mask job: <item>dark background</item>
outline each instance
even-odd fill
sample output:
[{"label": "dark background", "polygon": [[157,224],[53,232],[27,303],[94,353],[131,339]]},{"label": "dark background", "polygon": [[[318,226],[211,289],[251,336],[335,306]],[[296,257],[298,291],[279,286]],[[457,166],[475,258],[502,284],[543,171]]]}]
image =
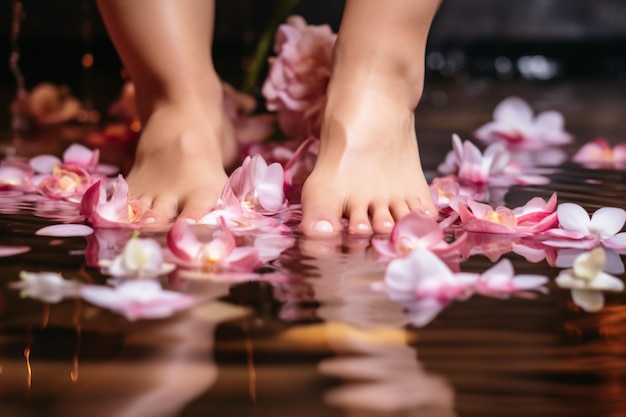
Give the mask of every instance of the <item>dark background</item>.
[{"label": "dark background", "polygon": [[[428,48],[427,77],[453,81],[460,77],[506,79],[525,78],[545,82],[556,79],[580,77],[626,79],[626,2],[622,0],[445,0],[433,24]],[[94,97],[95,108],[104,108],[117,93],[122,82],[121,65],[104,29],[94,2],[90,0],[23,0],[25,16],[19,37],[20,65],[28,89],[42,80],[67,85],[79,99],[87,94]],[[259,35],[269,23],[276,3],[268,0],[218,0],[214,50],[217,66],[222,76],[237,85],[242,83],[244,62],[252,56]],[[0,10],[0,57],[5,57],[7,64],[0,66],[0,99],[2,103],[9,101],[15,90],[14,79],[8,67],[8,58],[11,48],[10,35],[13,0],[5,0]],[[337,30],[344,2],[336,0],[302,0],[292,12],[305,16],[309,22],[317,24],[327,23]],[[94,66],[87,75],[81,66],[81,58],[86,51],[94,54]],[[0,123],[5,124],[8,117],[0,111]]]}]

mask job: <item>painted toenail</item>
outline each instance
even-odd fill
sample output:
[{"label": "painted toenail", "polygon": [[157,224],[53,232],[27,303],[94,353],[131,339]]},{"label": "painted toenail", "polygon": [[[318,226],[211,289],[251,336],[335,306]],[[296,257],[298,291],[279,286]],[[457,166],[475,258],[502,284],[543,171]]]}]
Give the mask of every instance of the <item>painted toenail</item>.
[{"label": "painted toenail", "polygon": [[194,225],[198,222],[194,219],[190,218],[184,218],[184,221],[189,224],[192,225]]},{"label": "painted toenail", "polygon": [[153,217],[149,217],[144,220],[144,223],[149,224],[157,222],[155,221],[157,220]]},{"label": "painted toenail", "polygon": [[390,221],[384,221],[383,223],[383,227],[386,228],[392,228],[394,225],[394,223]]},{"label": "painted toenail", "polygon": [[370,225],[365,223],[360,223],[357,225],[357,229],[360,231],[370,231],[371,229]]},{"label": "painted toenail", "polygon": [[329,233],[334,231],[333,225],[328,221],[324,220],[320,220],[320,221],[315,222],[312,227],[312,231],[318,232]]}]

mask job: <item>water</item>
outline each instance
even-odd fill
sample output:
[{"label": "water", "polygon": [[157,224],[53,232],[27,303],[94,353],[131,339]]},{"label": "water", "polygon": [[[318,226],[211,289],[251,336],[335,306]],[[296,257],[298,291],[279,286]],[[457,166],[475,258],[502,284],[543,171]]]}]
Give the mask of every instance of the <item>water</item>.
[{"label": "water", "polygon": [[[67,210],[46,206],[46,217],[37,216],[30,201],[19,205],[13,197],[2,200],[0,245],[27,245],[32,251],[0,260],[0,416],[8,416],[245,416],[626,416],[626,310],[624,293],[606,293],[605,307],[598,313],[587,313],[573,303],[569,290],[561,289],[552,280],[562,268],[551,266],[544,260],[532,263],[512,252],[510,238],[487,240],[491,256],[474,255],[460,265],[464,271],[484,272],[501,256],[511,260],[517,273],[544,274],[551,278],[547,294],[503,299],[475,296],[465,302],[454,302],[424,327],[413,326],[403,306],[369,287],[383,276],[385,267],[377,263],[367,239],[344,237],[321,241],[297,237],[295,244],[267,267],[287,274],[289,281],[229,283],[165,278],[164,285],[175,290],[200,296],[206,301],[169,319],[128,321],[124,317],[77,298],[51,304],[25,298],[6,285],[19,279],[21,270],[59,272],[67,279],[104,284],[107,277],[85,263],[86,239],[34,236],[37,229],[62,219]],[[561,110],[580,144],[599,133],[619,142],[626,136],[617,121],[623,96],[610,85],[566,83],[556,86],[471,83],[463,87],[431,86],[427,98],[435,91],[446,94],[446,107],[438,108],[426,101],[417,114],[426,168],[436,167],[449,147],[450,132],[467,133],[488,119],[493,104],[511,92],[520,94],[537,106]],[[590,170],[568,163],[555,168],[549,185],[513,188],[504,199],[512,208],[537,195],[545,198],[557,190],[559,202],[574,201],[591,211],[603,206],[625,207],[626,193],[623,170]],[[61,149],[68,144],[49,133],[44,140],[32,137],[20,152],[34,155],[44,149]]]}]

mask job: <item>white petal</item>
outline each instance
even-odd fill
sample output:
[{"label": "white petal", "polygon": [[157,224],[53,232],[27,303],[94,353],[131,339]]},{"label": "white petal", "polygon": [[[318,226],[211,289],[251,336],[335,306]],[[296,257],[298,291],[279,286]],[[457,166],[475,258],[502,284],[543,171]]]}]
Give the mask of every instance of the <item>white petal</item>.
[{"label": "white petal", "polygon": [[573,302],[584,310],[588,312],[595,312],[599,311],[603,308],[604,304],[604,295],[599,291],[581,290],[573,289],[571,292]]},{"label": "white petal", "polygon": [[599,209],[592,215],[590,223],[590,230],[591,230],[599,234],[602,239],[607,239],[618,233],[622,228],[626,220],[626,212],[622,209],[614,207],[604,207]]},{"label": "white petal", "polygon": [[557,209],[559,222],[562,229],[581,232],[582,234],[587,235],[590,233],[590,219],[588,213],[580,205],[572,203],[561,203]]}]

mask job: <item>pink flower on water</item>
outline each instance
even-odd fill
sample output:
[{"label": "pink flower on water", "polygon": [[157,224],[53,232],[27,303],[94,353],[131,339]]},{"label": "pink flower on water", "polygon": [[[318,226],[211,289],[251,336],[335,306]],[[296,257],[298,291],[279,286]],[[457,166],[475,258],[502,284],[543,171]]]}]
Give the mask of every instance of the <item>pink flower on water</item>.
[{"label": "pink flower on water", "polygon": [[53,155],[41,155],[31,158],[30,165],[37,173],[47,175],[53,172],[54,167],[61,164],[68,165],[74,165],[79,167],[91,174],[110,175],[117,173],[118,168],[113,166],[99,163],[100,153],[98,149],[92,151],[88,148],[80,144],[72,144],[64,152],[61,159]]},{"label": "pink flower on water", "polygon": [[506,170],[510,160],[510,155],[506,148],[500,144],[492,144],[482,153],[474,144],[469,141],[462,141],[458,135],[454,134],[452,137],[452,145],[453,149],[446,157],[444,163],[440,164],[438,168],[439,172],[446,174],[456,174],[458,181],[462,184],[477,186],[494,185],[509,185],[515,182],[507,173]]},{"label": "pink flower on water", "polygon": [[592,141],[587,143],[580,148],[573,157],[572,160],[589,168],[622,168],[626,167],[626,142],[618,144],[614,147],[609,144],[605,138],[597,138]]},{"label": "pink flower on water", "polygon": [[38,190],[45,196],[52,199],[63,199],[73,201],[79,201],[86,190],[92,183],[92,178],[88,172],[83,168],[77,165],[69,164],[55,164],[50,174],[40,179],[37,185]]},{"label": "pink flower on water", "polygon": [[147,207],[137,200],[129,198],[128,189],[128,185],[121,174],[116,179],[110,199],[107,194],[107,188],[103,179],[91,185],[84,194],[80,204],[80,214],[84,216],[94,226],[100,228],[139,228],[147,211]]},{"label": "pink flower on water", "polygon": [[262,91],[267,101],[267,109],[278,112],[279,125],[284,133],[300,141],[312,135],[319,137],[320,115],[324,102],[326,90],[331,72],[332,52],[335,44],[336,36],[328,25],[318,26],[308,25],[301,16],[292,16],[287,19],[287,23],[279,26],[275,39],[274,49],[277,56],[270,59],[270,69]]},{"label": "pink flower on water", "polygon": [[175,265],[164,262],[162,249],[160,245],[156,240],[149,238],[142,238],[134,237],[127,242],[121,254],[117,256],[112,260],[99,260],[99,266],[103,268],[103,273],[118,278],[152,278],[169,273],[174,270]]},{"label": "pink flower on water", "polygon": [[476,138],[486,144],[501,143],[512,149],[536,149],[567,144],[571,142],[572,136],[564,130],[564,119],[561,113],[554,111],[545,111],[535,116],[531,106],[525,101],[518,97],[509,97],[498,104],[494,110],[492,121],[482,126],[473,133]]},{"label": "pink flower on water", "polygon": [[376,289],[383,289],[390,293],[410,295],[419,299],[425,298],[434,299],[444,304],[455,299],[464,298],[472,294],[468,284],[451,271],[447,265],[436,255],[424,247],[416,247],[407,256],[394,259],[388,264],[384,278],[384,284],[375,286]]},{"label": "pink flower on water", "polygon": [[198,239],[191,225],[182,219],[178,219],[167,234],[167,245],[173,257],[174,262],[185,267],[206,269],[211,272],[227,271],[244,272],[252,271],[260,266],[258,251],[252,246],[237,247],[236,241],[234,236],[223,219],[213,234],[212,239],[206,242]]},{"label": "pink flower on water", "polygon": [[473,281],[473,288],[476,293],[487,296],[496,297],[505,297],[522,291],[537,290],[545,290],[544,285],[549,281],[546,276],[533,274],[527,275],[516,275],[512,264],[509,259],[502,259],[502,260],[481,274],[474,274],[464,273],[468,281]]},{"label": "pink flower on water", "polygon": [[17,158],[8,158],[0,162],[0,191],[10,191],[12,190],[28,192],[34,190],[33,180],[34,174],[34,170],[30,167],[28,163],[21,159]]},{"label": "pink flower on water", "polygon": [[150,319],[156,319],[169,317],[177,311],[191,307],[194,303],[193,298],[177,292],[164,290],[159,282],[151,280],[133,280],[124,282],[115,288],[93,285],[83,285],[80,290],[81,297],[92,304],[105,308],[124,315],[127,319],[132,321],[143,318]]},{"label": "pink flower on water", "polygon": [[604,207],[595,211],[591,217],[583,207],[574,203],[562,203],[557,208],[559,228],[551,229],[545,233],[553,239],[544,241],[545,245],[564,248],[590,249],[599,246],[603,246],[614,249],[619,252],[626,252],[626,232],[618,233],[624,226],[626,219],[626,211],[620,208],[610,207]]},{"label": "pink flower on water", "polygon": [[284,172],[282,166],[277,163],[267,164],[263,158],[259,155],[255,155],[253,158],[247,157],[243,162],[241,166],[232,173],[222,193],[222,200],[226,201],[231,193],[239,200],[244,208],[252,209],[261,214],[268,215],[276,214],[285,208],[286,201],[284,191]]},{"label": "pink flower on water", "polygon": [[500,206],[494,209],[490,205],[470,200],[466,204],[458,203],[458,210],[462,224],[465,230],[475,232],[484,233],[530,235],[539,234],[557,225],[557,213],[555,212],[557,197],[554,193],[548,202],[538,197],[533,198],[525,205],[512,210],[506,207]]},{"label": "pink flower on water", "polygon": [[372,239],[372,245],[375,250],[386,259],[393,259],[399,257],[407,256],[417,247],[425,248],[439,255],[443,255],[453,253],[463,242],[465,235],[462,235],[455,240],[454,244],[447,243],[443,232],[436,220],[420,211],[413,211],[396,223],[389,237],[390,238],[376,238]]}]

